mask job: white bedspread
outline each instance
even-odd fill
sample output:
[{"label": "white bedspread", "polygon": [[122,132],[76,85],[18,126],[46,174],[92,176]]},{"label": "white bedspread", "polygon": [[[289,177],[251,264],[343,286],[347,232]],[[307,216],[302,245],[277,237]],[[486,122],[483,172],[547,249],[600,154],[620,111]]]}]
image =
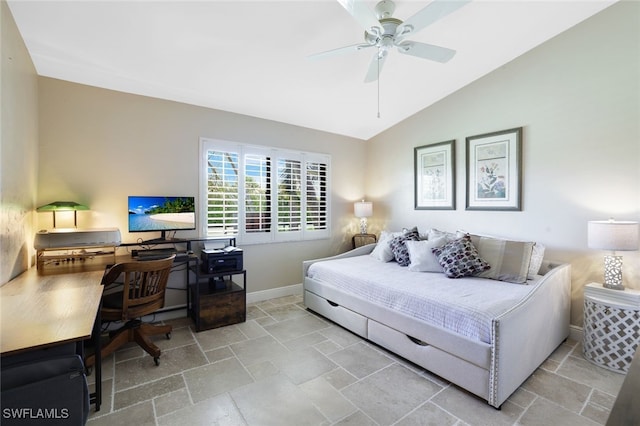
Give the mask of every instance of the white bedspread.
[{"label": "white bedspread", "polygon": [[317,262],[311,265],[308,271],[308,276],[338,288],[344,292],[351,293],[362,299],[399,311],[405,314],[476,340],[491,343],[491,326],[492,320],[516,304],[534,289],[538,280],[533,281],[529,280],[526,285],[509,283],[482,278],[468,277],[461,279],[449,279],[442,273],[412,272],[394,262],[384,263],[368,255]]}]

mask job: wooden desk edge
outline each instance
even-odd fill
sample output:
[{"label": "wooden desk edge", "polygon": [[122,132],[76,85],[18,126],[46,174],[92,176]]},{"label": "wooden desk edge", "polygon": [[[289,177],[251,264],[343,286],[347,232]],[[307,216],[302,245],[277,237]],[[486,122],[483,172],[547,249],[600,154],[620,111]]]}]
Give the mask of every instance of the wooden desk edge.
[{"label": "wooden desk edge", "polygon": [[[60,297],[56,298],[57,292],[63,291],[67,292],[76,288],[81,290],[81,299],[77,301],[79,308],[77,314],[87,313],[87,317],[82,319],[82,324],[76,324],[68,329],[59,328],[56,335],[40,336],[31,336],[32,342],[25,343],[26,339],[18,341],[8,339],[5,332],[0,341],[0,355],[5,356],[36,349],[87,339],[91,337],[94,323],[102,297],[101,271],[79,274],[50,275],[44,276],[39,274],[32,268],[0,287],[0,319],[3,328],[8,327],[20,327],[20,315],[29,312],[23,305],[3,304],[9,302],[32,300],[36,303],[38,297],[44,298],[45,304],[52,299],[56,303],[60,303]],[[43,321],[60,319],[55,311],[48,319],[45,315]],[[76,317],[61,319],[69,321],[78,321]]]}]

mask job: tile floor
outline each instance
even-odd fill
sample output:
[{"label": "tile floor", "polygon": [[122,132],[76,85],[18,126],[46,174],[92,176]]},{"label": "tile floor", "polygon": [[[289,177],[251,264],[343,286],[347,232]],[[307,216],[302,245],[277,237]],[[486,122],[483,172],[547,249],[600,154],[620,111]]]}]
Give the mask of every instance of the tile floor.
[{"label": "tile floor", "polygon": [[103,364],[103,404],[100,412],[90,414],[89,425],[113,424],[148,425],[345,425],[589,425],[604,424],[625,376],[595,366],[583,359],[579,342],[569,341],[559,347],[545,362],[505,403],[500,411],[451,384],[304,309],[301,296],[291,296],[248,305],[246,323],[195,333],[188,319],[171,320],[174,326],[171,341],[159,336],[156,341],[163,351],[159,367],[138,347],[125,348],[108,357]]}]

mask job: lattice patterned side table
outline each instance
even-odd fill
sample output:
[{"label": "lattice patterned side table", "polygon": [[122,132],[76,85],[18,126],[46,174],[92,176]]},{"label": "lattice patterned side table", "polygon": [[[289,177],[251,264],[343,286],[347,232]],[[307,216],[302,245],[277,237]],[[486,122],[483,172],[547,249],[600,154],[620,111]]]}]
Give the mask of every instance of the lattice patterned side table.
[{"label": "lattice patterned side table", "polygon": [[627,372],[636,349],[640,342],[640,291],[628,289],[623,291],[608,289],[597,283],[591,283],[584,287],[584,317],[583,340],[583,353],[586,359],[604,368],[621,373]]}]

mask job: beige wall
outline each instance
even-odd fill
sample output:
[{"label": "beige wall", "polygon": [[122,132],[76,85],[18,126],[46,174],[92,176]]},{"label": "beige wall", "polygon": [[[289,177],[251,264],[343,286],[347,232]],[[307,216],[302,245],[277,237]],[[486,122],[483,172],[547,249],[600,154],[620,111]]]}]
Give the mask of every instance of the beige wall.
[{"label": "beige wall", "polygon": [[0,75],[1,79],[0,150],[0,196],[1,200],[0,215],[0,286],[29,267],[33,257],[32,243],[34,234],[33,213],[36,194],[38,121],[37,108],[37,78],[34,67],[8,7],[5,1],[0,1],[1,31],[1,50],[2,54]]},{"label": "beige wall", "polygon": [[[582,325],[582,287],[590,281],[602,281],[602,253],[587,249],[586,221],[610,218],[640,220],[640,2],[621,2],[515,60],[373,139],[368,150],[367,195],[373,199],[376,211],[376,229],[418,225],[422,229],[433,227],[449,230],[464,229],[469,231],[539,241],[548,246],[548,257],[573,263],[573,291],[572,324]],[[523,171],[523,210],[519,212],[465,211],[465,137],[520,126],[524,127]],[[453,211],[417,211],[413,209],[413,147],[452,139],[456,139],[457,210]],[[640,288],[640,252],[624,252],[624,279],[629,287]]]},{"label": "beige wall", "polygon": [[[38,203],[43,204],[57,200],[70,200],[90,205],[91,212],[79,212],[79,227],[119,227],[124,242],[134,242],[139,238],[153,238],[159,236],[127,233],[127,195],[198,195],[199,138],[204,137],[332,154],[332,239],[320,241],[244,246],[249,293],[301,283],[301,260],[337,253],[347,249],[349,234],[356,231],[357,222],[353,215],[353,202],[363,196],[364,180],[365,142],[354,139],[236,114],[86,86],[48,78],[40,78],[40,127]],[[38,213],[39,228],[50,228],[51,214]],[[175,236],[195,236],[185,232]]]}]

